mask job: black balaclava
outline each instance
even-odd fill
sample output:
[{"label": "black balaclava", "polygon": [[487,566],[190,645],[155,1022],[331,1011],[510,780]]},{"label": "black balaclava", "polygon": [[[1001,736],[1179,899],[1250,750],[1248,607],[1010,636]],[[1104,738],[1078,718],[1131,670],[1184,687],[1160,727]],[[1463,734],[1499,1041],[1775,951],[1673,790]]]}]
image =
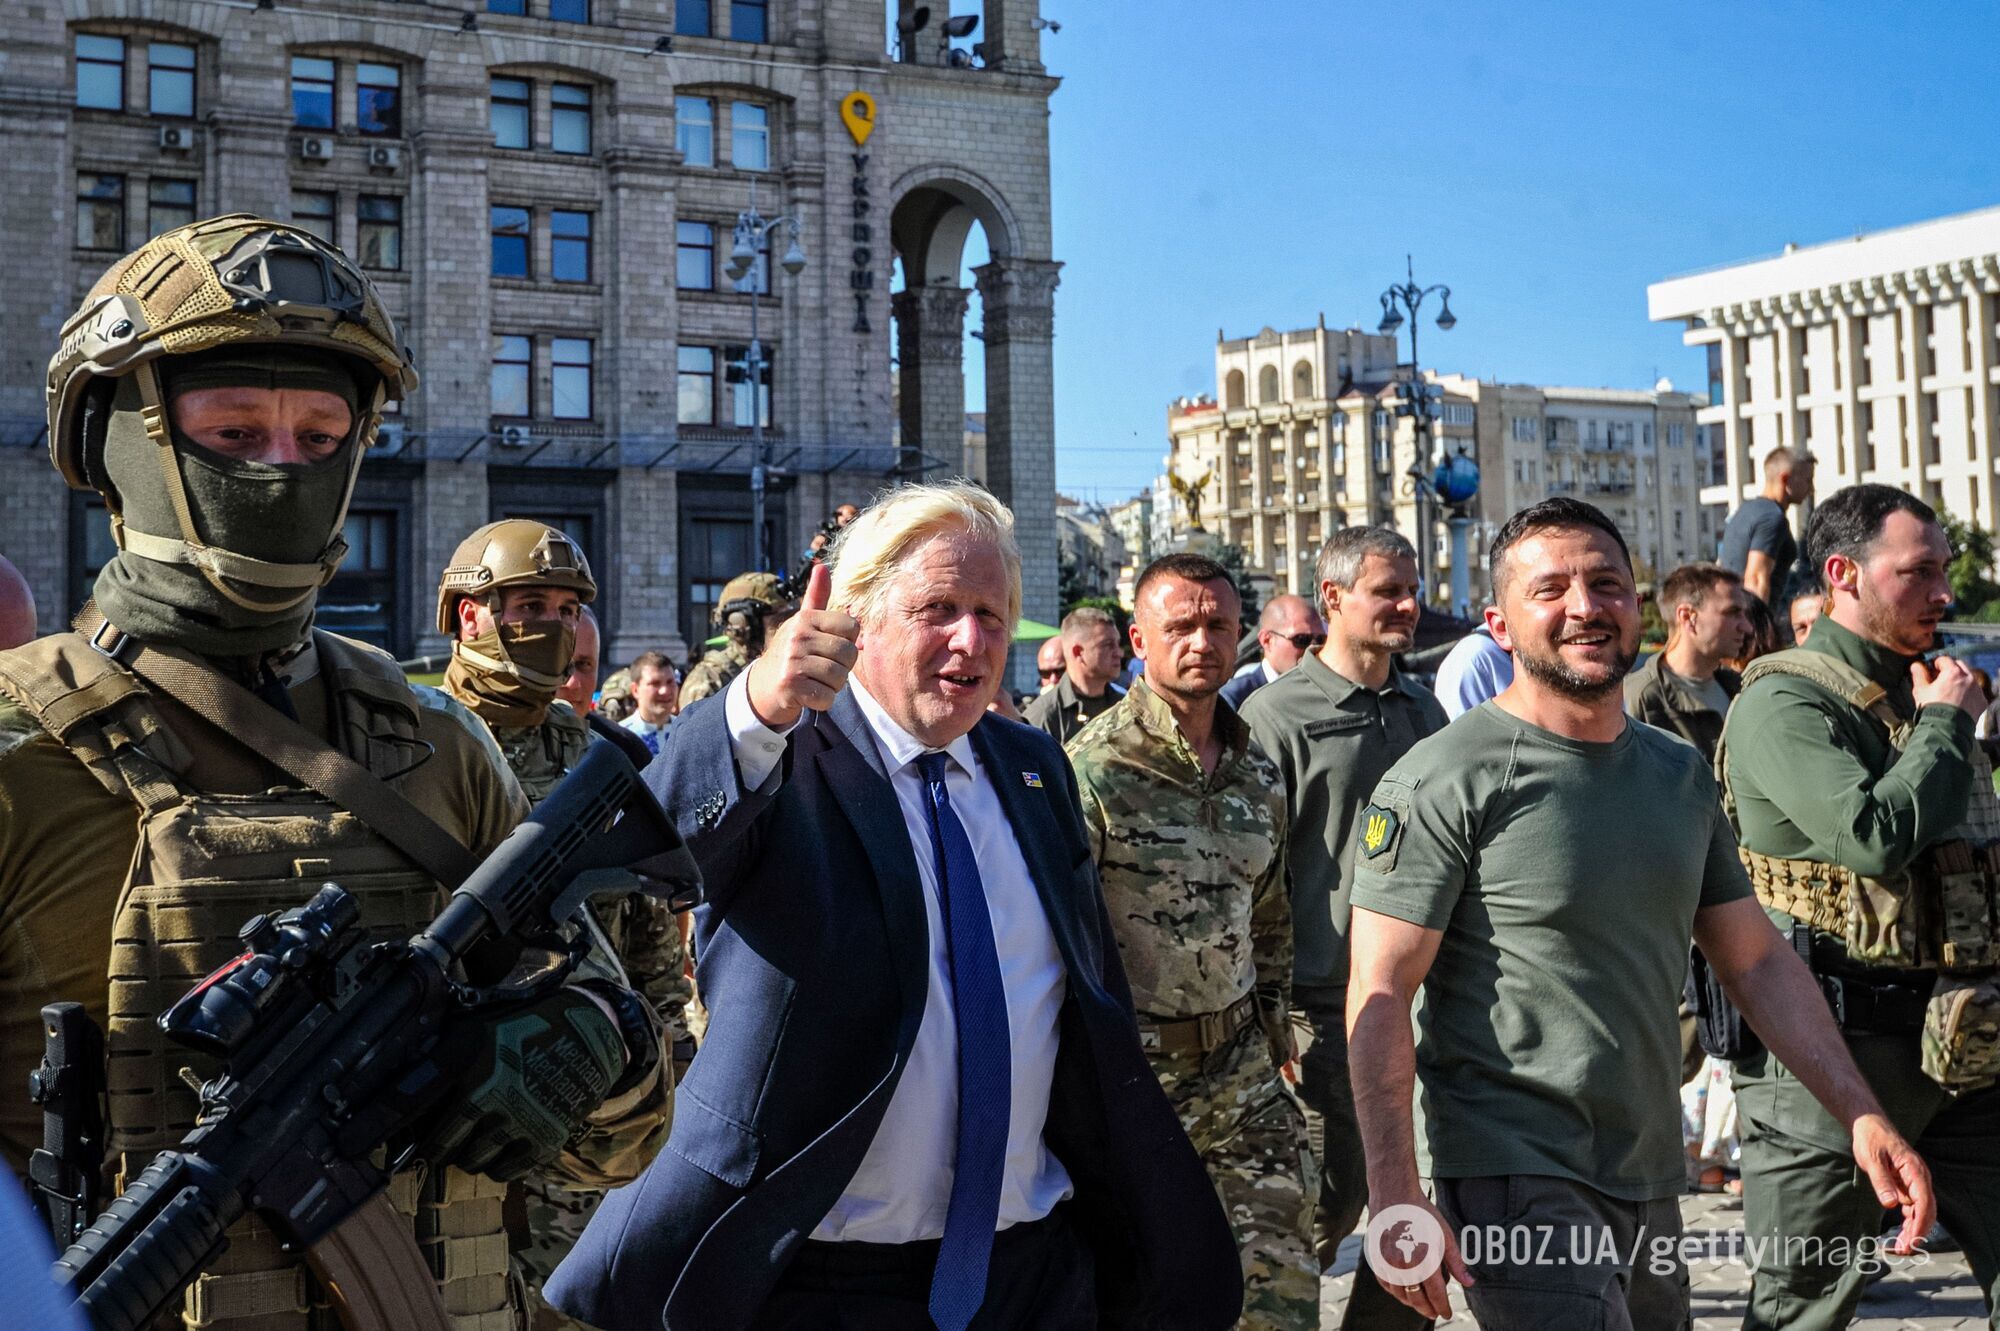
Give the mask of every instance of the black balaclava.
[{"label": "black balaclava", "polygon": [[[309,566],[325,560],[339,536],[358,463],[364,391],[350,362],[334,354],[255,344],[157,362],[170,423],[173,457],[199,541],[218,551],[270,564]],[[145,430],[138,386],[130,374],[118,381],[103,434],[102,469],[111,505],[127,531],[119,553],[101,572],[95,586],[96,605],[115,627],[142,640],[181,647],[209,657],[255,657],[298,644],[310,628],[318,587],[273,586],[221,576],[225,591],[200,566],[158,556],[181,544],[184,535],[156,446]],[[312,389],[332,393],[346,403],[356,423],[335,455],[319,463],[278,465],[228,459],[191,440],[173,421],[172,400],[179,392],[221,387]]]}]

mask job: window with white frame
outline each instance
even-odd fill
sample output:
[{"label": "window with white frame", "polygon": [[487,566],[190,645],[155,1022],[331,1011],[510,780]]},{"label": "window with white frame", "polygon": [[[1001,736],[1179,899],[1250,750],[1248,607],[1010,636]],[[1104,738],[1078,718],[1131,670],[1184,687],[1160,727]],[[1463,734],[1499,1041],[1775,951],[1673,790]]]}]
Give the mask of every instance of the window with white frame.
[{"label": "window with white frame", "polygon": [[592,390],[592,341],[584,338],[555,337],[550,340],[551,364],[551,413],[555,419],[590,419],[593,415]]},{"label": "window with white frame", "polygon": [[769,109],[759,104],[739,101],[731,105],[731,164],[740,171],[768,171],[771,163]]},{"label": "window with white frame", "polygon": [[490,383],[490,412],[499,417],[528,417],[532,415],[532,341],[527,335],[494,335]]},{"label": "window with white frame", "polygon": [[714,167],[714,102],[707,98],[678,95],[675,100],[676,130],[676,148],[682,155],[685,166]]}]

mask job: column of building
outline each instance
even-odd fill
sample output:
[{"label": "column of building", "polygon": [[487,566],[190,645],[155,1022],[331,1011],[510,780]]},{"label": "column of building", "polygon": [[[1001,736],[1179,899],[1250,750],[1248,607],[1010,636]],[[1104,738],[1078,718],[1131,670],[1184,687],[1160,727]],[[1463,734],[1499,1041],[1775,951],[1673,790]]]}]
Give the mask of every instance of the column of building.
[{"label": "column of building", "polygon": [[678,660],[687,654],[678,627],[678,473],[671,467],[646,465],[676,428],[675,378],[665,370],[675,362],[678,318],[675,276],[676,153],[653,145],[673,142],[664,106],[627,106],[620,113],[620,144],[605,154],[607,194],[604,203],[615,269],[605,287],[604,356],[612,372],[611,395],[604,414],[608,436],[646,442],[624,446],[617,481],[608,494],[612,538],[605,543],[609,567],[598,570],[601,621],[611,627],[600,657],[607,673],[646,650],[661,650]]},{"label": "column of building", "polygon": [[998,257],[974,270],[983,310],[987,379],[988,468],[990,489],[1021,516],[1016,532],[1023,559],[1023,614],[1050,623],[1058,615],[1056,534],[1053,525],[1041,517],[1054,512],[1053,303],[1062,264],[1050,260]]},{"label": "column of building", "polygon": [[413,524],[414,548],[406,583],[414,624],[424,640],[443,645],[424,607],[434,601],[437,581],[459,541],[490,518],[485,456],[475,449],[464,462],[466,431],[484,431],[491,417],[492,295],[487,264],[467,261],[467,239],[486,235],[489,228],[487,90],[483,65],[433,59],[422,66],[422,126],[412,137],[413,172],[405,250],[413,271],[425,277],[414,284],[405,340],[422,351],[422,388],[405,410],[416,433],[452,432],[451,441],[428,446]]},{"label": "column of building", "polygon": [[[899,416],[906,453],[905,468],[914,480],[926,460],[947,477],[963,470],[965,406],[963,363],[963,327],[971,291],[952,285],[927,285],[896,293],[891,303],[896,322],[899,365]],[[989,337],[993,320],[988,313]],[[989,408],[989,438],[992,428]]]}]

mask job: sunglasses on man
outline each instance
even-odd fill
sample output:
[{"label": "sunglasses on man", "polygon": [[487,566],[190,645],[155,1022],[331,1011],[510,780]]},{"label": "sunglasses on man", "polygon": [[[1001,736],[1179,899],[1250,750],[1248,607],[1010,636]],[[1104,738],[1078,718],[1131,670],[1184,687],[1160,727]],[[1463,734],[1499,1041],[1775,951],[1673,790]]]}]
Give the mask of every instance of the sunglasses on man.
[{"label": "sunglasses on man", "polygon": [[1295,650],[1302,652],[1323,647],[1328,637],[1324,634],[1299,633],[1287,635],[1275,635],[1293,646]]},{"label": "sunglasses on man", "polygon": [[1045,681],[1060,677],[1064,672],[1064,666],[1038,668],[1039,678]]}]

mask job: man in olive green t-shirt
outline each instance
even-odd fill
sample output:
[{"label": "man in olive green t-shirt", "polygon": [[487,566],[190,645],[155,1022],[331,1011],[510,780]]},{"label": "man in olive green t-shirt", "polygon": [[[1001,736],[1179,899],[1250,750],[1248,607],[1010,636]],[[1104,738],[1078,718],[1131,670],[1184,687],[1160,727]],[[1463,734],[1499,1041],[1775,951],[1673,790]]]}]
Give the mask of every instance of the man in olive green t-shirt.
[{"label": "man in olive green t-shirt", "polygon": [[[1621,688],[1637,652],[1640,619],[1629,553],[1616,527],[1597,509],[1573,499],[1550,499],[1514,515],[1494,538],[1495,602],[1487,622],[1518,665],[1508,690],[1416,747],[1386,775],[1362,818],[1354,888],[1348,1009],[1351,1064],[1372,1074],[1355,1080],[1373,1215],[1414,1206],[1437,1227],[1444,1267],[1406,1285],[1385,1265],[1376,1271],[1401,1301],[1431,1316],[1449,1316],[1445,1272],[1466,1283],[1469,1306],[1488,1331],[1571,1322],[1678,1331],[1690,1318],[1677,1198],[1685,1186],[1677,1111],[1678,1031],[1675,1011],[1691,934],[1748,1020],[1850,1132],[1856,1160],[1884,1204],[1905,1206],[1904,1248],[1923,1235],[1933,1208],[1928,1170],[1888,1121],[1847,1054],[1812,977],[1751,897],[1712,777],[1692,746],[1625,719]],[[1421,1075],[1427,1153],[1437,1206],[1422,1194],[1412,1129],[1411,1082]],[[1453,1235],[1480,1233],[1476,1283]],[[1419,984],[1426,997],[1414,1049],[1408,1011]],[[1505,1225],[1527,1231],[1529,1244],[1486,1241]]]},{"label": "man in olive green t-shirt", "polygon": [[[1351,526],[1333,533],[1318,556],[1316,572],[1328,640],[1294,669],[1250,694],[1240,710],[1256,741],[1278,766],[1290,812],[1288,842],[1294,946],[1291,1014],[1299,1053],[1297,1085],[1321,1171],[1313,1240],[1322,1267],[1330,1265],[1340,1242],[1354,1230],[1366,1200],[1365,1173],[1348,1072],[1345,1023],[1350,888],[1360,814],[1381,776],[1419,740],[1445,727],[1444,711],[1428,690],[1394,666],[1394,653],[1410,649],[1421,608],[1415,550],[1404,536],[1383,527]],[[1373,1331],[1426,1324],[1365,1277],[1355,1285],[1342,1326]]]}]

